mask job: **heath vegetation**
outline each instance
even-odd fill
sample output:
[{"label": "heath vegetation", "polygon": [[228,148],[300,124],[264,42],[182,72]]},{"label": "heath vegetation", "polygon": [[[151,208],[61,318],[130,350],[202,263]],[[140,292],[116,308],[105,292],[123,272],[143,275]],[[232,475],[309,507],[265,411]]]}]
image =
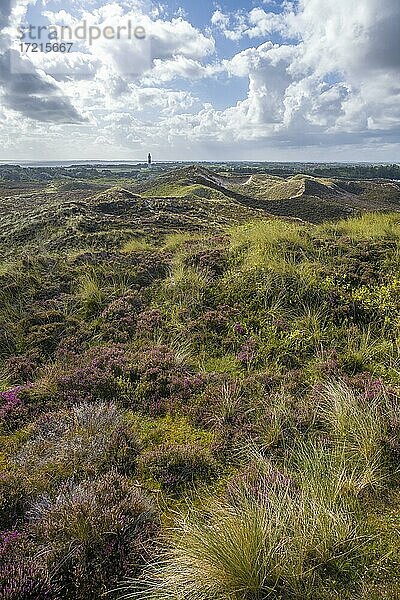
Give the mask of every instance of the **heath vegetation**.
[{"label": "heath vegetation", "polygon": [[[42,600],[120,598],[162,600],[393,600],[400,592],[400,467],[400,218],[398,212],[370,213],[318,224],[269,217],[255,204],[272,184],[276,202],[280,202],[286,183],[299,193],[324,186],[340,197],[336,185],[309,175],[296,178],[254,176],[246,219],[227,217],[238,183],[224,183],[227,196],[212,196],[201,187],[215,183],[205,169],[192,176],[188,170],[161,177],[152,192],[139,189],[95,196],[95,200],[70,199],[54,213],[45,232],[38,205],[33,199],[29,216],[16,212],[12,226],[18,235],[0,240],[4,257],[0,271],[0,600]],[[142,215],[138,228],[132,225],[133,214]],[[176,195],[176,212],[170,210],[171,195]],[[160,229],[154,226],[157,205]]]}]

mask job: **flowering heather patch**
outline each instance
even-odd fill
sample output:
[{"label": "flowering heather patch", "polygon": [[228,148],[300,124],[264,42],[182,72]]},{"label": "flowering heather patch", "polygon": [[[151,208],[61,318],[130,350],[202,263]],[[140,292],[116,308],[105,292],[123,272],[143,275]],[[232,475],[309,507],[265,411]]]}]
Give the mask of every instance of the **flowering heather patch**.
[{"label": "flowering heather patch", "polygon": [[368,383],[365,388],[364,395],[367,400],[372,400],[378,398],[386,393],[386,387],[382,380],[378,379],[374,379]]},{"label": "flowering heather patch", "polygon": [[30,535],[35,544],[43,551],[49,567],[54,573],[54,578],[63,590],[64,597],[86,600],[99,597],[125,573],[137,573],[139,567],[151,552],[151,541],[159,527],[153,506],[139,488],[135,487],[129,479],[111,472],[94,481],[84,481],[79,484],[67,483],[59,489],[55,498],[45,496],[39,499],[32,508],[30,518]]},{"label": "flowering heather patch", "polygon": [[131,305],[123,298],[118,298],[109,304],[104,310],[101,314],[101,318],[106,322],[114,324],[122,329],[132,329],[134,325],[134,316]]},{"label": "flowering heather patch", "polygon": [[134,473],[136,464],[136,457],[139,451],[137,441],[131,430],[123,412],[117,409],[116,405],[103,403],[87,404],[83,403],[66,410],[44,414],[36,422],[30,437],[13,458],[12,463],[18,466],[30,480],[31,487],[35,487],[35,480],[39,489],[46,489],[51,481],[62,480],[72,476],[77,480],[109,470],[113,468],[123,473]]},{"label": "flowering heather patch", "polygon": [[155,252],[137,252],[139,253],[127,254],[124,259],[130,264],[130,275],[134,277],[135,284],[140,287],[146,287],[155,281],[164,277],[168,271],[169,265],[169,259],[168,255]]},{"label": "flowering heather patch", "polygon": [[276,329],[281,332],[290,330],[289,329],[289,326],[287,322],[285,320],[281,319],[273,319],[272,324],[272,326],[276,328]]},{"label": "flowering heather patch", "polygon": [[138,335],[145,336],[150,336],[156,332],[156,330],[160,328],[163,322],[163,318],[159,309],[149,309],[141,312],[138,316],[136,326],[136,331]]},{"label": "flowering heather patch", "polygon": [[214,310],[210,309],[203,313],[202,318],[204,322],[204,326],[213,330],[220,333],[224,331],[229,323],[232,317],[236,315],[237,311],[228,306],[221,305]]},{"label": "flowering heather patch", "polygon": [[375,377],[370,372],[363,372],[353,376],[344,375],[343,380],[352,388],[356,390],[367,400],[373,400],[385,396],[394,400],[399,399],[399,394],[395,387],[391,386],[384,382],[381,378]]},{"label": "flowering heather patch", "polygon": [[334,348],[330,350],[320,359],[316,361],[316,367],[321,374],[323,378],[332,377],[338,377],[341,373],[341,366],[338,353]]},{"label": "flowering heather patch", "polygon": [[59,590],[50,581],[45,569],[41,568],[36,565],[36,561],[10,563],[0,567],[0,600],[61,600],[62,596],[59,594]]},{"label": "flowering heather patch", "polygon": [[22,402],[19,396],[19,394],[23,388],[21,387],[17,387],[4,392],[0,392],[0,419],[4,419],[18,407],[22,405]]},{"label": "flowering heather patch", "polygon": [[11,529],[13,530],[8,530],[0,532],[0,562],[7,558],[14,544],[20,540],[22,536],[21,532],[17,530]]},{"label": "flowering heather patch", "polygon": [[237,355],[236,359],[244,365],[244,366],[249,367],[252,362],[254,362],[257,357],[257,343],[254,339],[250,338],[242,345]]},{"label": "flowering heather patch", "polygon": [[70,404],[81,401],[89,401],[98,399],[107,400],[115,397],[117,388],[112,375],[98,368],[90,368],[88,365],[83,367],[77,368],[65,375],[58,378],[57,382],[60,395],[62,399]]},{"label": "flowering heather patch", "polygon": [[24,394],[29,388],[29,386],[16,386],[16,387],[0,393],[0,423],[2,422],[8,428],[15,428],[21,425],[28,412],[28,408],[23,399]]},{"label": "flowering heather patch", "polygon": [[27,383],[32,381],[39,364],[39,357],[34,351],[30,354],[27,354],[11,356],[5,363],[5,370],[11,380],[20,383]]},{"label": "flowering heather patch", "polygon": [[178,360],[175,352],[165,345],[159,345],[134,356],[132,362],[134,366],[133,375],[135,396],[134,400],[139,401],[141,407],[146,407],[150,414],[162,414],[168,409],[185,402],[197,391],[201,388],[207,377],[203,375],[193,373],[189,366]]},{"label": "flowering heather patch", "polygon": [[208,308],[195,317],[191,317],[186,320],[188,333],[195,339],[199,345],[209,348],[216,348],[220,349],[222,347],[229,350],[235,345],[236,341],[232,325],[239,317],[239,312],[236,308],[223,304],[218,304],[217,306]]},{"label": "flowering heather patch", "polygon": [[83,357],[83,361],[90,367],[106,370],[110,370],[114,375],[122,375],[125,371],[128,365],[128,359],[125,347],[119,344],[111,344],[107,345],[94,346],[88,349]]},{"label": "flowering heather patch", "polygon": [[189,257],[189,261],[192,266],[195,266],[205,270],[210,274],[216,277],[222,275],[228,263],[228,257],[226,251],[218,248],[209,248],[200,250],[190,256]]},{"label": "flowering heather patch", "polygon": [[141,302],[137,296],[128,296],[118,298],[109,304],[100,315],[102,335],[106,339],[121,342],[126,342],[131,338],[134,332],[136,320],[136,316],[141,306]]},{"label": "flowering heather patch", "polygon": [[246,332],[246,331],[243,325],[239,323],[236,323],[234,326],[234,333],[240,336],[244,335]]},{"label": "flowering heather patch", "polygon": [[55,356],[65,359],[68,358],[73,361],[79,354],[83,354],[87,348],[87,344],[83,338],[83,335],[70,335],[72,336],[67,336],[62,339],[55,352]]},{"label": "flowering heather patch", "polygon": [[119,345],[110,345],[108,346],[96,346],[88,350],[82,355],[76,358],[77,366],[73,366],[66,369],[66,373],[57,378],[58,393],[62,399],[70,403],[95,400],[97,399],[106,400],[111,400],[118,396],[119,390],[116,377],[120,376],[125,373],[128,368],[128,359],[125,351],[123,347]]}]

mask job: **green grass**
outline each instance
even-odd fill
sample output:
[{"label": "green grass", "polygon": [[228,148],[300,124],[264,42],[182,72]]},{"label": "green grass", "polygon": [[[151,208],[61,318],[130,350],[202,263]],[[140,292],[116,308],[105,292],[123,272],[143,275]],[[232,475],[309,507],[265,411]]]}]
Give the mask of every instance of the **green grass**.
[{"label": "green grass", "polygon": [[301,251],[310,245],[307,235],[306,228],[303,233],[298,225],[277,220],[263,221],[260,220],[253,223],[242,225],[232,229],[229,231],[231,252],[239,257],[247,267],[259,266],[266,264],[275,259],[278,263],[285,260],[285,255],[288,256],[284,246]]},{"label": "green grass", "polygon": [[188,598],[196,600],[221,599],[248,599],[289,597],[306,600],[316,598],[317,594],[329,590],[329,578],[326,570],[329,565],[333,576],[339,577],[347,571],[357,559],[364,542],[358,532],[356,499],[352,497],[350,502],[343,496],[343,488],[349,475],[339,453],[326,451],[311,444],[301,444],[290,462],[299,468],[292,474],[299,486],[299,491],[294,490],[286,474],[281,484],[271,463],[260,456],[256,457],[260,488],[240,484],[231,491],[231,500],[210,500],[206,512],[195,510],[182,517],[168,539],[170,548],[162,560],[149,568],[144,580],[128,581],[120,598]]},{"label": "green grass", "polygon": [[189,307],[195,308],[201,303],[204,297],[207,287],[209,281],[206,273],[197,268],[183,265],[179,259],[174,263],[165,282],[164,287],[165,300],[178,308]]},{"label": "green grass", "polygon": [[[206,185],[194,184],[209,172],[184,169],[161,180],[163,191],[184,196],[140,198],[120,189],[87,199],[85,190],[22,197],[15,207],[7,195],[2,204],[4,258],[0,273],[0,382],[0,436],[1,440],[0,519],[2,531],[18,531],[19,539],[6,548],[13,565],[37,564],[53,586],[54,598],[64,594],[72,600],[98,598],[131,575],[124,593],[149,600],[362,600],[394,597],[399,588],[398,522],[400,427],[399,248],[398,215],[376,213],[317,226],[269,217],[260,209],[251,209],[252,220],[232,227],[249,213],[243,196],[221,200]],[[287,180],[257,175],[252,185],[287,185]],[[142,530],[147,495],[158,515]],[[131,519],[138,501],[140,522]],[[23,596],[23,588],[14,581],[17,596]],[[330,185],[307,178],[308,185]]]},{"label": "green grass", "polygon": [[82,304],[86,313],[90,314],[98,312],[104,305],[107,297],[102,281],[95,271],[84,273],[79,282],[78,293],[78,297]]},{"label": "green grass", "polygon": [[153,245],[148,242],[144,239],[137,239],[135,238],[123,244],[122,249],[121,247],[121,252],[128,254],[138,252],[145,252],[152,251],[155,249]]},{"label": "green grass", "polygon": [[388,214],[382,213],[368,213],[357,218],[339,222],[334,225],[322,225],[319,229],[322,233],[331,232],[338,236],[347,236],[353,241],[365,239],[370,239],[385,238],[397,240],[400,238],[400,215],[397,213]]},{"label": "green grass", "polygon": [[355,480],[354,485],[361,491],[364,486],[381,486],[387,472],[385,468],[382,444],[386,431],[385,415],[381,412],[386,410],[384,398],[378,398],[371,402],[357,398],[352,390],[342,383],[326,384],[320,406],[320,412],[322,419],[326,424],[332,436],[343,450],[346,461],[349,465],[353,465]]},{"label": "green grass", "polygon": [[200,236],[192,233],[182,232],[178,232],[176,233],[171,233],[165,236],[163,243],[163,249],[167,251],[175,251],[182,246],[187,242],[201,238]]}]

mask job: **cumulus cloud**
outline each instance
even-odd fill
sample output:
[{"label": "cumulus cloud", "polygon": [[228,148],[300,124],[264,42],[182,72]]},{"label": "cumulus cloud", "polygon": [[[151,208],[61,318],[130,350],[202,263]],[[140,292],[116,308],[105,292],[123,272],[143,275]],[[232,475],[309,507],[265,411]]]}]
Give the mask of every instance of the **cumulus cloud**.
[{"label": "cumulus cloud", "polygon": [[277,32],[282,34],[287,32],[287,16],[290,14],[289,7],[283,12],[266,12],[262,7],[256,7],[248,12],[238,11],[230,14],[224,13],[218,8],[213,14],[211,20],[212,25],[218,29],[228,40],[237,41],[245,37],[252,38],[267,36]]},{"label": "cumulus cloud", "polygon": [[223,33],[223,35],[228,39],[232,41],[238,41],[244,36],[247,28],[247,21],[246,17],[243,13],[239,12],[232,14],[223,13],[219,8],[213,14],[211,18],[211,24]]},{"label": "cumulus cloud", "polygon": [[[340,138],[346,133],[358,133],[367,136],[376,136],[389,129],[400,141],[400,3],[396,0],[365,0],[362,5],[344,0],[300,0],[295,11],[289,3],[281,13],[267,13],[261,8],[250,11],[245,25],[240,27],[240,36],[257,37],[268,36],[274,31],[291,41],[277,44],[267,42],[243,51],[223,63],[229,75],[249,78],[248,97],[226,111],[237,125],[237,137],[242,138],[255,138],[287,139],[300,144],[311,139],[327,144],[327,136]],[[229,17],[218,12],[214,14],[213,22],[225,33],[230,22]]]},{"label": "cumulus cloud", "polygon": [[[186,152],[197,147],[223,155],[235,149],[302,148],[310,145],[341,148],[353,144],[368,148],[400,143],[400,0],[365,0],[358,2],[322,0],[264,1],[247,12],[228,13],[219,8],[210,17],[210,30],[202,30],[190,21],[186,13],[170,16],[163,5],[148,7],[140,0],[128,2],[89,3],[76,0],[45,14],[49,23],[74,25],[85,19],[89,25],[124,25],[129,20],[145,27],[149,45],[132,44],[128,39],[81,41],[68,56],[39,53],[32,57],[28,71],[10,83],[5,65],[0,66],[0,75],[3,86],[3,106],[11,107],[28,117],[57,124],[65,122],[77,124],[77,139],[88,148],[103,138],[109,140],[107,147],[121,155],[138,145],[166,148]],[[225,107],[217,109],[201,81],[213,78],[211,87]],[[232,42],[230,55],[218,60],[221,35]],[[0,25],[10,27],[10,13],[3,1],[0,13]],[[89,115],[91,126],[79,129],[81,114]],[[34,0],[18,0],[20,16]],[[225,89],[240,89],[238,97],[225,93]],[[240,86],[227,87],[240,79]],[[247,94],[242,88],[247,82]]]},{"label": "cumulus cloud", "polygon": [[85,120],[72,104],[68,98],[63,96],[61,91],[50,77],[36,69],[28,59],[24,59],[17,51],[10,49],[12,28],[19,24],[25,14],[29,0],[14,4],[9,0],[2,0],[0,15],[0,34],[2,34],[2,44],[0,48],[0,88],[4,105],[31,119],[48,122],[59,123],[78,123]]},{"label": "cumulus cloud", "polygon": [[[159,18],[160,11],[145,13],[141,4],[130,5],[128,10],[116,1],[90,11],[86,9],[74,16],[64,10],[56,12],[48,11],[45,14],[52,26],[60,27],[66,24],[74,30],[84,22],[87,29],[96,27],[103,31],[108,27],[119,34],[113,39],[108,39],[103,35],[93,40],[85,39],[78,41],[88,63],[95,59],[103,65],[108,65],[111,71],[115,72],[126,78],[134,79],[147,74],[156,67],[155,71],[152,75],[153,80],[160,73],[162,81],[166,81],[166,74],[170,69],[172,78],[178,75],[182,77],[192,76],[193,69],[190,65],[214,53],[215,43],[213,37],[205,35],[182,17],[175,17],[170,20]],[[146,34],[143,40],[128,35],[128,28],[134,29],[141,26]],[[164,70],[160,66],[162,60],[168,65]]]},{"label": "cumulus cloud", "polygon": [[[84,120],[68,99],[62,95],[60,91],[50,78],[38,72],[29,61],[23,61],[15,51],[10,51],[0,56],[0,85],[3,90],[3,101],[5,105],[29,118],[56,123],[76,123]],[[10,69],[10,65],[19,66],[17,71]]]}]

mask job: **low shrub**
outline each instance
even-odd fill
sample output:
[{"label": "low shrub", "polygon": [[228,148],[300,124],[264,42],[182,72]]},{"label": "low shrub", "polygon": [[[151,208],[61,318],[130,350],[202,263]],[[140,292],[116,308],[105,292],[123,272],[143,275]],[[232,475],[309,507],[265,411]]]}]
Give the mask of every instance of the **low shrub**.
[{"label": "low shrub", "polygon": [[130,402],[134,408],[139,408],[153,415],[164,414],[188,400],[192,395],[202,387],[206,378],[203,374],[196,374],[186,361],[184,356],[180,357],[178,352],[165,345],[159,345],[136,354],[132,358],[132,390]]},{"label": "low shrub", "polygon": [[115,344],[106,346],[95,346],[89,349],[82,355],[72,357],[67,365],[60,364],[59,372],[55,374],[55,381],[57,388],[57,396],[62,400],[72,404],[77,402],[99,400],[110,401],[116,398],[119,392],[118,382],[116,378],[122,376],[129,368],[128,356],[122,346]]},{"label": "low shrub", "polygon": [[77,480],[113,469],[123,473],[132,474],[136,467],[136,457],[139,450],[137,441],[123,413],[117,409],[114,404],[82,404],[74,406],[69,410],[59,411],[42,415],[35,424],[28,440],[16,454],[10,459],[10,463],[19,469],[20,477],[28,481],[31,491],[46,489],[57,481],[73,477]]},{"label": "low shrub", "polygon": [[134,334],[137,315],[141,307],[141,301],[138,294],[131,293],[112,301],[101,313],[99,321],[101,334],[103,339],[118,342],[127,342]]},{"label": "low shrub", "polygon": [[63,590],[64,597],[70,597],[78,600],[97,599],[117,580],[126,572],[136,573],[145,559],[149,559],[152,546],[151,542],[158,529],[157,519],[153,506],[140,490],[132,485],[128,479],[115,473],[109,473],[94,481],[84,481],[78,484],[70,483],[64,484],[57,492],[56,496],[44,496],[36,501],[31,510],[29,528],[30,537],[41,553],[45,556],[49,568],[54,574],[54,579]]},{"label": "low shrub", "polygon": [[25,393],[28,389],[28,386],[17,386],[6,391],[0,393],[0,426],[6,430],[12,430],[22,425],[27,416],[29,410],[24,397]]},{"label": "low shrub", "polygon": [[62,596],[59,589],[50,579],[46,569],[37,565],[37,560],[33,560],[16,563],[9,563],[0,567],[0,600],[61,600]]},{"label": "low shrub", "polygon": [[37,353],[31,351],[30,353],[11,356],[5,362],[4,370],[10,380],[16,383],[27,383],[32,381],[39,365],[40,359]]},{"label": "low shrub", "polygon": [[139,336],[147,336],[149,337],[154,336],[161,327],[163,322],[163,317],[160,310],[155,308],[142,311],[138,316],[136,326],[136,331]]}]

